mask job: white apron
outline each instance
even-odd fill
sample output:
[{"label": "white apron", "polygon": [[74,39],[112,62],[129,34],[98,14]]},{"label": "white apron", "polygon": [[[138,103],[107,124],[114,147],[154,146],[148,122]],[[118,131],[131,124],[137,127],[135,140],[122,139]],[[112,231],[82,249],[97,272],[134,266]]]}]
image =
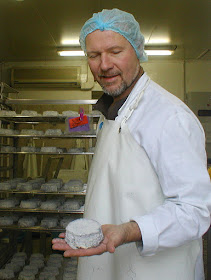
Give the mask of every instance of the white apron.
[{"label": "white apron", "polygon": [[[164,200],[162,191],[156,174],[144,149],[140,147],[131,135],[127,126],[127,119],[129,118],[139,102],[144,92],[144,89],[135,101],[133,106],[129,108],[122,122],[108,120],[104,119],[103,126],[99,133],[95,153],[90,171],[85,206],[85,212],[84,217],[94,219],[103,224],[118,224],[130,221],[131,216],[145,215],[157,206],[162,204]],[[178,248],[168,249],[153,256],[144,257],[139,254],[135,242],[119,246],[116,250],[114,254],[106,253],[99,256],[85,257],[79,258],[78,275],[78,280],[194,280],[194,274],[196,258],[199,251],[198,241],[193,241],[186,245]]]}]

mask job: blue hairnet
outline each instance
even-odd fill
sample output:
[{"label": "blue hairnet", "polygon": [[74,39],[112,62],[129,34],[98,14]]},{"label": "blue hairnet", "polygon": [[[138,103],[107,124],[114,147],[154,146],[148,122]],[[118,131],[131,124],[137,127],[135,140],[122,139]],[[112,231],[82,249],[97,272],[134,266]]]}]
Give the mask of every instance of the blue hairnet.
[{"label": "blue hairnet", "polygon": [[82,49],[86,54],[86,44],[85,40],[87,35],[98,29],[102,31],[106,30],[110,30],[118,33],[125,37],[130,43],[134,49],[139,60],[143,62],[147,60],[147,56],[144,50],[144,37],[140,31],[140,27],[138,23],[132,14],[125,12],[115,8],[111,10],[103,9],[101,12],[93,14],[93,17],[86,21],[80,32],[80,44]]}]

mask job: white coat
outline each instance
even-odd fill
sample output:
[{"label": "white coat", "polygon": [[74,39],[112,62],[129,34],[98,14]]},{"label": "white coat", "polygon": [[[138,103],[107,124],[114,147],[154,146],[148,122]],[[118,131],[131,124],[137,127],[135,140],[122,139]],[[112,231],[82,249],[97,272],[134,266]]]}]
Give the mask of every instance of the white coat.
[{"label": "white coat", "polygon": [[[145,216],[148,223],[155,223],[152,218],[154,213],[165,205],[166,197],[160,184],[160,179],[146,151],[131,134],[129,130],[129,123],[136,111],[137,107],[141,106],[147,91],[151,84],[147,84],[148,77],[145,75],[142,79],[142,87],[138,94],[131,94],[126,102],[121,109],[119,117],[114,121],[104,121],[103,128],[99,135],[95,155],[90,173],[85,208],[85,217],[95,219],[103,224],[108,223],[118,224],[132,219],[143,225]],[[150,249],[149,240],[144,230],[151,225],[147,225],[140,227],[143,237],[143,249],[137,243],[138,251],[134,243],[123,245],[118,248],[114,254],[105,253],[101,256],[85,257],[81,258],[79,262],[78,280],[93,279],[110,280],[145,279],[156,280],[160,279],[165,280],[192,280],[197,279],[195,270],[198,256],[200,251],[200,242],[197,237],[194,241],[184,242],[176,246],[170,246],[156,252],[149,252],[158,249],[151,247]],[[149,238],[159,239],[156,231],[149,234]],[[148,251],[144,256],[145,245],[145,241]],[[140,92],[144,93],[143,97],[140,102]],[[162,216],[160,216],[159,221],[162,225]]]}]

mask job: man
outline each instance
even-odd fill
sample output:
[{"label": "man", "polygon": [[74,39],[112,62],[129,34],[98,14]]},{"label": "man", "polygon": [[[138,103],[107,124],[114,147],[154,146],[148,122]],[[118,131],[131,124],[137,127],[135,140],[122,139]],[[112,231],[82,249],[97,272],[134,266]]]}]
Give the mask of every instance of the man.
[{"label": "man", "polygon": [[[127,280],[131,279],[144,280],[196,280],[203,279],[202,242],[201,236],[206,232],[210,225],[211,193],[211,186],[206,164],[205,141],[203,129],[195,116],[185,104],[155,83],[151,81],[140,65],[140,61],[147,60],[144,51],[144,39],[140,31],[139,25],[132,15],[114,8],[95,14],[87,21],[81,30],[80,39],[81,46],[87,55],[88,63],[96,81],[100,84],[105,94],[96,104],[106,116],[99,130],[95,154],[89,176],[84,217],[94,219],[101,223],[104,236],[103,242],[97,248],[72,250],[63,239],[53,240],[53,249],[64,250],[64,256],[87,256],[79,259],[78,280]],[[64,238],[64,233],[59,236]]]}]

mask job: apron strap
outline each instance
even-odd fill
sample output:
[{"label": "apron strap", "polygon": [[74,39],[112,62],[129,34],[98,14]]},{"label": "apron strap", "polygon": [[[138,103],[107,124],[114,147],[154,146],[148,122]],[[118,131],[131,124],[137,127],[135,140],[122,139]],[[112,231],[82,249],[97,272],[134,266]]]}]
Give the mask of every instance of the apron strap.
[{"label": "apron strap", "polygon": [[142,90],[133,103],[129,106],[123,119],[120,124],[119,132],[121,132],[121,128],[125,125],[127,121],[131,116],[134,111],[138,106],[144,94],[145,90],[148,86],[150,81],[150,78],[148,78],[148,79],[144,86]]}]

